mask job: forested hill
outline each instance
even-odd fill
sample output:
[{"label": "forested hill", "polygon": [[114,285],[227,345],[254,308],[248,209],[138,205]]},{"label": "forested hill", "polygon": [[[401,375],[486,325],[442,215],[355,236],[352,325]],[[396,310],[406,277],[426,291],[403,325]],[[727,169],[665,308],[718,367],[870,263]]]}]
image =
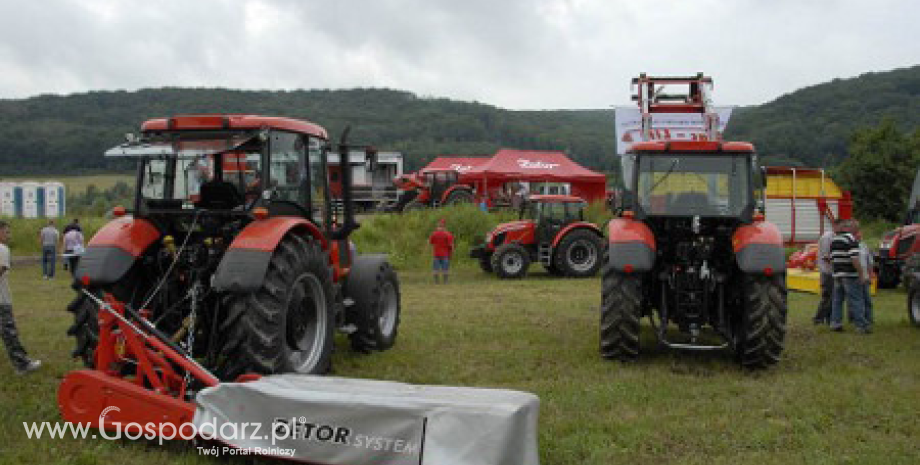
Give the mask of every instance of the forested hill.
[{"label": "forested hill", "polygon": [[135,91],[102,91],[64,96],[40,96],[23,100],[0,100],[0,176],[18,174],[95,172],[119,167],[101,157],[104,150],[123,141],[124,133],[136,132],[144,119],[184,113],[246,113],[304,118],[324,126],[335,139],[346,125],[352,125],[351,141],[374,144],[381,150],[393,150],[405,153],[408,169],[415,169],[440,154],[468,154],[491,155],[500,147],[565,150],[581,163],[601,169],[614,166],[613,111],[510,111],[483,104],[419,97],[408,92],[380,89],[285,91],[245,91],[217,89],[164,88]]},{"label": "forested hill", "polygon": [[[510,111],[485,104],[421,97],[402,91],[379,89],[273,91],[249,91],[197,88],[166,88],[135,91],[100,91],[63,96],[47,95],[20,100],[0,100],[0,177],[25,174],[76,174],[128,168],[103,159],[102,152],[123,140],[123,134],[136,131],[145,119],[183,113],[214,113],[227,112],[276,115],[308,119],[326,127],[335,138],[348,123],[352,126],[352,140],[376,145],[379,149],[404,152],[409,171],[442,154],[487,155],[502,147],[529,149],[565,150],[579,162],[595,169],[608,170],[616,164],[613,110]],[[727,138],[754,142],[763,156],[813,166],[832,166],[845,157],[848,139],[856,128],[876,125],[884,116],[891,116],[901,127],[911,130],[920,124],[920,66],[881,73],[873,73],[801,89],[760,106],[737,109],[729,124]],[[598,101],[598,108],[613,103]]]},{"label": "forested hill", "polygon": [[920,65],[886,72],[868,73],[849,79],[836,79],[830,82],[804,88],[782,96],[764,105],[739,109],[731,119],[726,132],[726,138],[753,142],[760,153],[779,159],[786,157],[799,161],[808,166],[834,167],[847,156],[847,145],[855,129],[878,124],[888,116],[904,131],[912,132],[920,126]]}]

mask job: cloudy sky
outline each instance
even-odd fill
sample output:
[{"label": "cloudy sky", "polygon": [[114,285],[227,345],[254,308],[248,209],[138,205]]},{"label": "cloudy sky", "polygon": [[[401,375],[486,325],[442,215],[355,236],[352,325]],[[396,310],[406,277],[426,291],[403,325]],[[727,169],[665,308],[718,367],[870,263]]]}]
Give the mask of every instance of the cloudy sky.
[{"label": "cloudy sky", "polygon": [[629,79],[643,71],[653,74],[684,74],[702,71],[714,77],[716,103],[737,105],[760,104],[803,86],[920,63],[920,42],[916,38],[920,0],[493,0],[0,0],[0,98],[21,98],[41,94],[172,86],[286,89],[384,87],[407,90],[420,95],[477,101],[511,109],[600,108],[629,103]]}]

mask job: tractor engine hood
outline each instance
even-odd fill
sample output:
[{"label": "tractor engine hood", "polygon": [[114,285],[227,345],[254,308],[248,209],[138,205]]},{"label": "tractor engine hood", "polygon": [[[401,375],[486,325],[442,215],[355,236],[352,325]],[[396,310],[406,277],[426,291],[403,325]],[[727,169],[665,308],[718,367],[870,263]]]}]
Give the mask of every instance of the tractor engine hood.
[{"label": "tractor engine hood", "polygon": [[498,225],[492,232],[495,235],[506,232],[524,229],[531,227],[533,224],[533,220],[519,220]]}]

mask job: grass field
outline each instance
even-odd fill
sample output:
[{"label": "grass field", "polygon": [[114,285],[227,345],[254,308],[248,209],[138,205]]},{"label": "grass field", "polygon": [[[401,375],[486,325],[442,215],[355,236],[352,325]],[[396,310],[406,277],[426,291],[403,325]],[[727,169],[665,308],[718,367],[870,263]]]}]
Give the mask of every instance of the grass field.
[{"label": "grass field", "polygon": [[[521,282],[502,282],[466,267],[456,274],[449,285],[434,286],[424,271],[402,271],[403,317],[398,344],[392,351],[368,356],[352,353],[341,338],[334,359],[336,375],[418,383],[510,388],[530,391],[540,396],[540,452],[543,465],[569,465],[627,463],[700,464],[757,463],[762,464],[915,464],[920,462],[920,329],[908,326],[903,291],[886,291],[876,298],[876,333],[865,337],[849,331],[840,335],[810,324],[816,297],[791,293],[787,349],[779,365],[767,371],[748,373],[738,368],[727,354],[670,352],[655,348],[644,321],[644,354],[634,365],[601,360],[597,351],[599,280],[551,279],[540,272]],[[72,342],[65,334],[71,316],[63,310],[71,294],[65,279],[42,281],[35,266],[17,268],[12,276],[15,310],[25,346],[46,365],[28,377],[16,377],[6,361],[0,363],[0,463],[77,464],[219,463],[182,442],[163,447],[140,442],[112,442],[100,439],[26,439],[22,421],[57,421],[56,388],[64,373],[80,366],[68,357]],[[235,457],[229,463],[248,463]]]}]

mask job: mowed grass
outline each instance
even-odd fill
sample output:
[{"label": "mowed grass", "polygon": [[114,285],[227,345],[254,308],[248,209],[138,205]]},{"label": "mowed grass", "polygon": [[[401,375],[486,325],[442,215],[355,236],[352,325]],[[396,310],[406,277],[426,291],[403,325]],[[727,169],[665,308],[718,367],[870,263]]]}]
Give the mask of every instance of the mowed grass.
[{"label": "mowed grass", "polygon": [[[525,281],[499,281],[466,265],[457,271],[448,285],[435,286],[427,272],[401,270],[403,313],[399,339],[393,351],[366,356],[349,351],[346,339],[339,337],[334,361],[336,375],[418,383],[519,389],[536,393],[541,399],[539,427],[541,462],[546,465],[637,463],[680,464],[820,464],[824,463],[909,464],[920,462],[920,329],[908,325],[904,291],[887,291],[876,297],[876,333],[862,337],[851,330],[841,335],[810,324],[817,297],[791,292],[787,349],[780,364],[764,372],[743,372],[728,354],[673,352],[655,348],[647,322],[643,322],[644,352],[637,363],[624,364],[602,360],[598,354],[599,279],[552,279],[538,270]],[[17,318],[26,348],[46,363],[42,370],[27,377],[16,377],[6,361],[0,364],[0,462],[90,464],[219,463],[183,443],[163,447],[137,441],[26,439],[22,421],[59,421],[55,390],[64,373],[80,366],[68,357],[73,342],[64,334],[71,317],[63,308],[72,295],[65,280],[41,281],[37,267],[21,267],[14,271],[12,284]],[[219,462],[248,463],[246,458],[230,458]]]}]

